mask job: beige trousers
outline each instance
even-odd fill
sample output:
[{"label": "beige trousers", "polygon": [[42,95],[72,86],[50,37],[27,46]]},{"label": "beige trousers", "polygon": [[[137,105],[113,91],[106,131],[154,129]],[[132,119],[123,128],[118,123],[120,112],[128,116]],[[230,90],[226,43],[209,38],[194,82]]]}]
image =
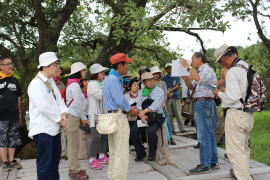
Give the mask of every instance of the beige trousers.
[{"label": "beige trousers", "polygon": [[68,125],[66,129],[67,136],[67,140],[68,158],[69,170],[71,170],[76,173],[80,171],[81,170],[80,166],[79,157],[80,137],[79,130],[80,122],[80,118],[78,118],[70,114],[68,116]]},{"label": "beige trousers", "polygon": [[79,132],[80,136],[79,134],[80,140],[80,144],[78,156],[80,160],[84,160],[89,158],[90,151],[90,147],[91,139],[90,134],[80,129]]},{"label": "beige trousers", "polygon": [[181,99],[172,98],[168,104],[168,113],[170,120],[170,122],[172,130],[173,131],[175,132],[175,128],[173,120],[174,117],[176,117],[178,127],[180,131],[180,132],[184,130],[184,122],[183,122],[184,120],[181,114]]},{"label": "beige trousers", "polygon": [[254,118],[253,113],[249,113],[238,110],[229,109],[226,114],[225,127],[226,148],[226,152],[231,163],[235,174],[238,180],[252,180],[250,173],[249,160],[250,162],[250,150],[248,142],[250,132],[253,127],[254,122]]},{"label": "beige trousers", "polygon": [[118,119],[118,130],[115,134],[108,135],[109,148],[109,152],[110,158],[108,174],[109,180],[126,180],[127,176],[129,160],[129,140],[130,130],[128,122],[127,115],[122,113]]}]

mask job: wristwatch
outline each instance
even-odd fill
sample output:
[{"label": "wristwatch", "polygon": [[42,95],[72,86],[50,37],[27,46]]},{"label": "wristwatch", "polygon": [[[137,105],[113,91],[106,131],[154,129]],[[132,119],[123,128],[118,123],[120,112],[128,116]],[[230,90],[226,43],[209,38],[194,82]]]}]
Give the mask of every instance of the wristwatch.
[{"label": "wristwatch", "polygon": [[187,68],[188,73],[192,68],[191,66]]}]

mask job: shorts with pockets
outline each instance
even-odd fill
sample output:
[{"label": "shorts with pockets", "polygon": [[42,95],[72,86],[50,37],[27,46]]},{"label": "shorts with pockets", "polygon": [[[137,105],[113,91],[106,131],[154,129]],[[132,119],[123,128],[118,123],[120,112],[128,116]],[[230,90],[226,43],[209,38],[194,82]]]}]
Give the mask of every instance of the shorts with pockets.
[{"label": "shorts with pockets", "polygon": [[22,144],[19,132],[18,123],[9,121],[0,121],[0,148],[15,148]]}]

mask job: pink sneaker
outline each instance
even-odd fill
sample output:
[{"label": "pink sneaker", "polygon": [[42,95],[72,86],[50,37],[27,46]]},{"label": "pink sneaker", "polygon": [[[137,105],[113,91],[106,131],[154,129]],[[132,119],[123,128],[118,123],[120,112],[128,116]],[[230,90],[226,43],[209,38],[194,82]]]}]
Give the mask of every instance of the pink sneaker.
[{"label": "pink sneaker", "polygon": [[97,170],[101,170],[103,167],[101,163],[96,159],[92,159],[91,161],[90,159],[89,168],[92,169]]},{"label": "pink sneaker", "polygon": [[109,164],[109,158],[106,156],[103,157],[98,159],[98,161],[102,164]]}]

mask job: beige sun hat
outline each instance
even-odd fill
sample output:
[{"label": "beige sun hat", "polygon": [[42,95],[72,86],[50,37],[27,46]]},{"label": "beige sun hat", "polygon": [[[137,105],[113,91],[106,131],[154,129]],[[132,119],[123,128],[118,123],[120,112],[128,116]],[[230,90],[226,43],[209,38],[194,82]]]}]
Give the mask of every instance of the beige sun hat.
[{"label": "beige sun hat", "polygon": [[71,71],[69,75],[71,75],[81,71],[82,70],[87,70],[87,69],[86,65],[81,62],[76,62],[72,64],[71,67]]},{"label": "beige sun hat", "polygon": [[45,52],[41,54],[40,53],[39,60],[39,64],[37,68],[46,67],[53,63],[55,63],[53,62],[60,60],[57,57],[55,52]]},{"label": "beige sun hat", "polygon": [[155,78],[154,77],[151,72],[146,72],[144,73],[143,73],[141,78],[144,82],[144,80]]},{"label": "beige sun hat", "polygon": [[223,56],[232,49],[230,49],[231,46],[226,45],[228,44],[223,44],[223,45],[219,47],[219,48],[215,50],[214,56],[216,59],[215,63],[216,62],[217,63],[221,58]]}]

